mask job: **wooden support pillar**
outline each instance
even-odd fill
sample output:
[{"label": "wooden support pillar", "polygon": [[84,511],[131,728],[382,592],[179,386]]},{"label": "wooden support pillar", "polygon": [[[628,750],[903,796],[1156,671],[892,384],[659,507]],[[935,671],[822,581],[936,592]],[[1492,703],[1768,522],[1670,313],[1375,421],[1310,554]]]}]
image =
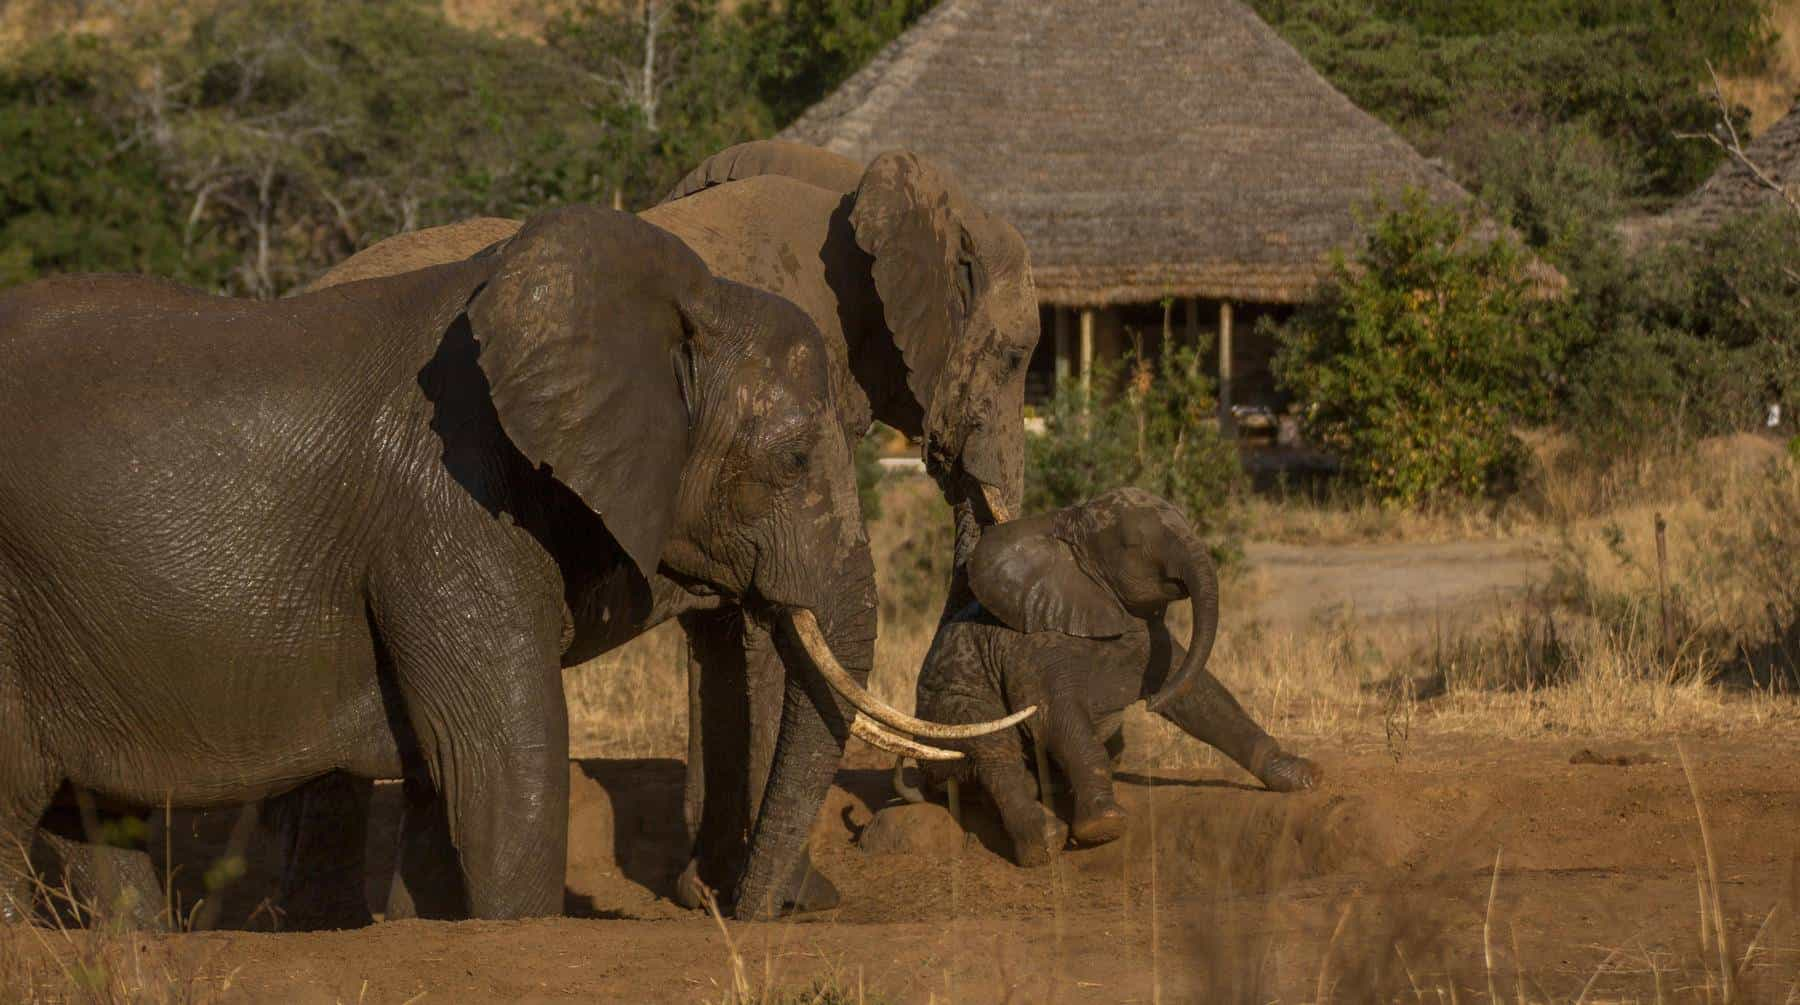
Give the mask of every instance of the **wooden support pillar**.
[{"label": "wooden support pillar", "polygon": [[1199,306],[1197,298],[1184,298],[1184,315],[1187,346],[1194,354],[1190,361],[1190,376],[1198,372],[1201,354],[1200,349],[1201,337],[1199,319]]},{"label": "wooden support pillar", "polygon": [[1071,377],[1071,364],[1070,313],[1068,307],[1052,307],[1054,342],[1054,379],[1058,389]]},{"label": "wooden support pillar", "polygon": [[1080,360],[1080,369],[1079,374],[1084,400],[1091,391],[1091,378],[1094,356],[1095,310],[1091,308],[1082,308],[1080,314],[1079,344]]},{"label": "wooden support pillar", "polygon": [[1219,306],[1218,343],[1219,347],[1219,387],[1218,392],[1221,429],[1228,437],[1234,433],[1231,414],[1232,394],[1232,333],[1233,313],[1231,301],[1221,300]]}]

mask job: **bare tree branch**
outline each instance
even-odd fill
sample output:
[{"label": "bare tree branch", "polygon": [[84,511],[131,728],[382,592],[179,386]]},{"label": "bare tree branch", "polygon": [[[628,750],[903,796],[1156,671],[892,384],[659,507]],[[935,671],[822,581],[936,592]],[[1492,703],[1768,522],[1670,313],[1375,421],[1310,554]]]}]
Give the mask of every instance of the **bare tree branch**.
[{"label": "bare tree branch", "polygon": [[1800,201],[1794,193],[1771,177],[1769,173],[1751,159],[1745,151],[1739,135],[1732,122],[1729,106],[1724,96],[1717,73],[1709,59],[1706,64],[1711,79],[1713,96],[1719,111],[1720,126],[1710,133],[1692,133],[1678,132],[1674,135],[1680,139],[1703,139],[1711,142],[1747,172],[1756,184],[1777,194],[1796,216],[1800,218]]}]

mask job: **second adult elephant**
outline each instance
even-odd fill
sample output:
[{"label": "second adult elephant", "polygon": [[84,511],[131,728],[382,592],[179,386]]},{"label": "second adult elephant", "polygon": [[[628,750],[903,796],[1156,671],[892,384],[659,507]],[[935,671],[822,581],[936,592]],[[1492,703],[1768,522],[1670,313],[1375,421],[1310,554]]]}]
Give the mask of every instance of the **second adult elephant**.
[{"label": "second adult elephant", "polygon": [[[681,237],[715,273],[782,296],[804,309],[826,337],[847,442],[855,442],[875,419],[923,441],[926,464],[955,511],[957,570],[945,613],[955,612],[969,600],[960,572],[984,525],[1003,521],[1020,508],[1023,479],[1023,396],[1027,364],[1039,338],[1037,305],[1026,249],[1018,232],[971,201],[943,168],[906,151],[883,154],[865,167],[828,151],[780,141],[758,141],[729,148],[697,166],[645,219]],[[705,887],[729,888],[743,867],[775,761],[786,673],[771,634],[736,608],[685,616],[696,664],[691,686],[687,810],[697,856],[676,892],[692,907]],[[511,222],[487,218],[388,238],[343,263],[314,284],[325,286],[472,254],[510,232]],[[788,881],[787,897],[804,907],[826,906],[837,901],[830,884],[802,865]]]}]

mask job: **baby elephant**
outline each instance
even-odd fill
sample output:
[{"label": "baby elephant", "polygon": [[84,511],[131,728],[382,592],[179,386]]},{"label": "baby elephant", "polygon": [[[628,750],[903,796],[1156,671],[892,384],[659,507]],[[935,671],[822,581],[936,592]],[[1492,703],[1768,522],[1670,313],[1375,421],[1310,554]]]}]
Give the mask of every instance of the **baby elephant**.
[{"label": "baby elephant", "polygon": [[[1036,704],[1040,715],[1015,729],[972,740],[943,744],[966,753],[963,760],[927,762],[921,767],[933,788],[974,779],[989,793],[1001,815],[1020,865],[1043,865],[1062,842],[1061,825],[1040,808],[1027,755],[1041,739],[1050,759],[1061,767],[1073,791],[1075,840],[1087,845],[1108,842],[1122,835],[1126,816],[1114,798],[1108,745],[1118,731],[1124,708],[1139,698],[1190,735],[1222,751],[1276,792],[1312,789],[1323,777],[1315,763],[1287,753],[1254,722],[1205,666],[1216,633],[1218,606],[1216,575],[1205,546],[1174,505],[1140,489],[1109,490],[1087,503],[986,529],[966,568],[976,601],[940,628],[917,682],[917,714],[945,723],[981,722]],[[1191,648],[1185,650],[1171,638],[1163,619],[1168,605],[1186,596],[1193,599],[1194,625]]]}]

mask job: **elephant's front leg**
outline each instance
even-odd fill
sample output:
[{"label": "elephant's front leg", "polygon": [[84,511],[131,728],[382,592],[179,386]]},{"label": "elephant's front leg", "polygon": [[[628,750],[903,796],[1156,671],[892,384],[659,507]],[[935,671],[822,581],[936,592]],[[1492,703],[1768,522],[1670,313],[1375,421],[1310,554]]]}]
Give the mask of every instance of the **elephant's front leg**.
[{"label": "elephant's front leg", "polygon": [[[735,608],[686,616],[681,620],[690,640],[690,735],[686,814],[695,838],[694,858],[677,885],[677,901],[694,908],[702,888],[731,889],[747,860],[749,838],[773,769],[785,689],[786,669],[769,633]],[[784,885],[784,905],[800,911],[823,910],[836,906],[841,898],[834,885],[811,865],[810,854],[802,853],[791,881]]]},{"label": "elephant's front leg", "polygon": [[1108,642],[1098,642],[1057,635],[1054,648],[1047,652],[1038,646],[1048,702],[1047,722],[1033,731],[1046,742],[1049,755],[1063,770],[1073,791],[1073,819],[1070,833],[1082,844],[1102,844],[1116,839],[1124,833],[1127,816],[1116,801],[1111,774],[1111,762],[1103,741],[1097,737],[1089,697],[1089,679],[1095,670],[1093,663],[1115,657],[1107,651]]},{"label": "elephant's front leg", "polygon": [[[408,805],[399,870],[417,907],[427,885],[411,879],[432,872],[420,858],[440,856],[445,833],[457,854],[468,913],[478,918],[501,919],[560,914],[563,908],[568,816],[567,721],[559,662],[561,627],[560,598],[515,594],[481,576],[451,592],[462,603],[477,603],[476,611],[442,605],[440,589],[377,595],[376,619],[391,656],[394,678],[425,772],[408,779]],[[426,797],[425,778],[438,799]]]}]

